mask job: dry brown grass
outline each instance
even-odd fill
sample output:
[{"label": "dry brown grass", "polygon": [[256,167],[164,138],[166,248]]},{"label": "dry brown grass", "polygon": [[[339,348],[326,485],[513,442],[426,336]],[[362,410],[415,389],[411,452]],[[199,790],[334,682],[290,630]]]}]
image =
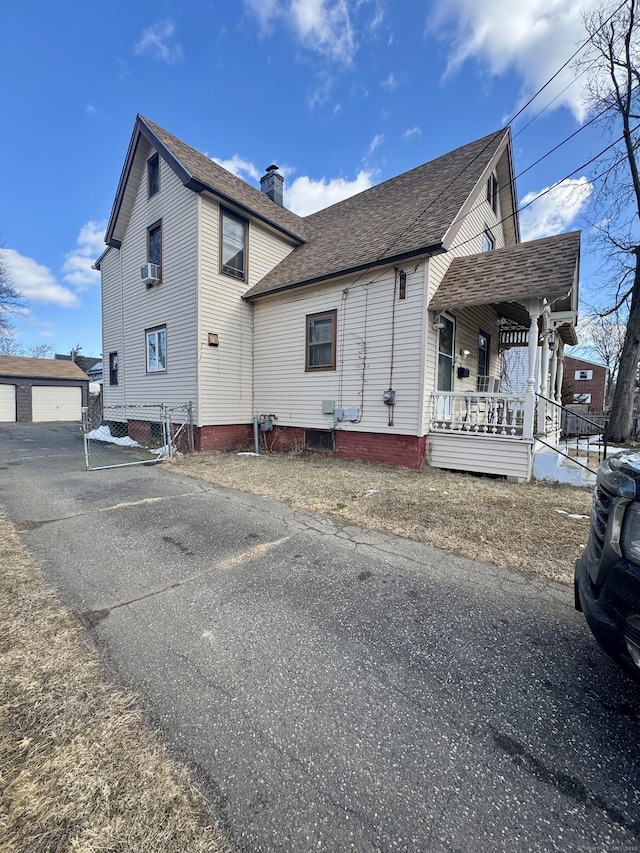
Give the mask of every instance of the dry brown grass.
[{"label": "dry brown grass", "polygon": [[203,803],[183,769],[169,757],[144,724],[134,698],[114,688],[102,674],[95,655],[83,641],[83,629],[44,582],[18,540],[11,524],[0,516],[0,852],[5,853],[136,851],[143,853],[214,853],[229,850],[214,827],[208,824]]},{"label": "dry brown grass", "polygon": [[300,509],[329,514],[347,522],[379,531],[406,537],[474,559],[493,563],[506,568],[539,575],[568,584],[572,582],[574,563],[587,539],[591,495],[589,490],[541,483],[513,484],[503,480],[444,471],[426,466],[418,472],[392,466],[343,461],[328,457],[299,454],[265,455],[258,458],[218,452],[205,452],[179,458],[171,463],[174,470],[220,485],[273,498]]}]

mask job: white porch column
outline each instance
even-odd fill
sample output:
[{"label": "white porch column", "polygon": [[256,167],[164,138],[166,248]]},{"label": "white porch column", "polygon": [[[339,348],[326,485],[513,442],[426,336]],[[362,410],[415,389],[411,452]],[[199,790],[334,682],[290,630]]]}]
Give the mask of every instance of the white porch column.
[{"label": "white porch column", "polygon": [[543,319],[542,338],[542,347],[540,363],[540,383],[539,381],[540,394],[545,397],[549,397],[549,341],[550,331],[548,321],[548,309],[546,306],[542,315]]},{"label": "white porch column", "polygon": [[530,326],[528,334],[528,370],[527,389],[525,395],[523,421],[523,438],[533,439],[535,398],[535,365],[538,342],[538,319],[542,311],[542,304],[537,300],[530,300],[528,307],[530,319]]},{"label": "white porch column", "polygon": [[554,333],[554,339],[551,363],[551,372],[549,393],[549,397],[557,403],[557,377],[558,355],[559,336],[556,329]]},{"label": "white porch column", "polygon": [[564,342],[558,338],[558,363],[556,383],[556,401],[561,404],[562,402],[562,389],[564,370]]}]

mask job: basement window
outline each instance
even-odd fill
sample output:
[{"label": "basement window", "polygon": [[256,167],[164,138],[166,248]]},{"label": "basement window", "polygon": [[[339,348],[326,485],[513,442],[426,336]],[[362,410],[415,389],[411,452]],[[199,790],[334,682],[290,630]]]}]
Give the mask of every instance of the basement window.
[{"label": "basement window", "polygon": [[309,430],[308,428],[305,432],[305,449],[311,451],[334,452],[335,448],[334,441],[334,432],[325,430]]}]

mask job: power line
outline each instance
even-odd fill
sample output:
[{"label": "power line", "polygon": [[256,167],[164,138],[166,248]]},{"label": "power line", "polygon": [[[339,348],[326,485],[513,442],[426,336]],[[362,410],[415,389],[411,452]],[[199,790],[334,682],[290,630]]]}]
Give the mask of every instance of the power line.
[{"label": "power line", "polygon": [[[346,289],[348,291],[362,280],[371,269],[379,264],[394,246],[410,229],[414,228],[423,216],[432,208],[465,173],[470,167],[489,147],[490,143],[488,142],[410,222],[377,256],[354,280]],[[507,125],[512,124],[527,108],[558,76],[593,39],[596,33],[605,27],[626,4],[627,0],[623,0],[593,34],[586,39],[563,64],[536,92],[510,120]],[[532,168],[596,120],[597,117],[592,119],[532,164],[522,174]],[[512,186],[515,182],[515,175],[508,185]],[[464,216],[469,216],[475,207]],[[506,221],[508,217],[501,220],[498,224]],[[595,159],[609,148],[605,148]],[[532,123],[533,119],[525,126],[527,127]],[[472,239],[476,239],[479,235],[475,235]],[[470,241],[466,240],[461,246]],[[379,280],[377,276],[373,281]]]}]

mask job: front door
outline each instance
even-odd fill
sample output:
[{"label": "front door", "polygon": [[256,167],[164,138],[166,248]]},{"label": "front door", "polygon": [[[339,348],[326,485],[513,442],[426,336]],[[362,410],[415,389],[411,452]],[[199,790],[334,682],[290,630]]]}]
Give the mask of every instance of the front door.
[{"label": "front door", "polygon": [[[437,347],[438,355],[436,385],[436,391],[449,392],[453,391],[454,365],[455,341],[455,319],[447,314],[440,314],[438,320],[439,325]],[[451,419],[452,402],[451,398],[438,396],[436,416],[438,420]]]}]

